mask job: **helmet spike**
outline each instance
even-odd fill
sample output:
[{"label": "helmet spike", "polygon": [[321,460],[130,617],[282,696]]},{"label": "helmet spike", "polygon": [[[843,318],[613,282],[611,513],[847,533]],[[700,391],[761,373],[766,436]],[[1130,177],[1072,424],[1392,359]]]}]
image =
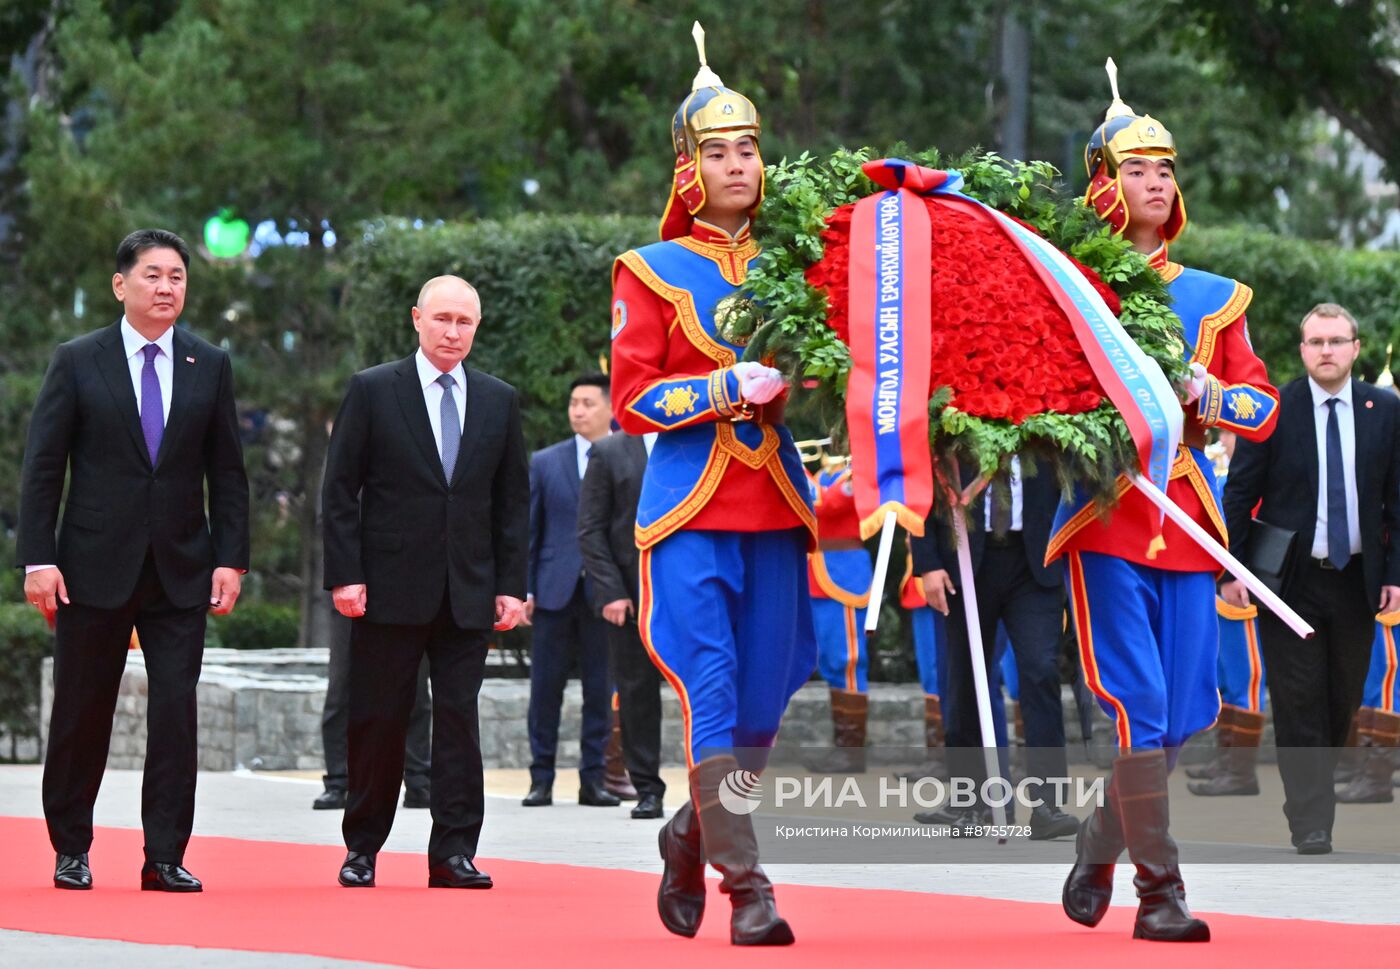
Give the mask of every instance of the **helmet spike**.
[{"label": "helmet spike", "polygon": [[1105,69],[1109,79],[1113,101],[1106,112],[1105,120],[1126,116],[1130,117],[1134,116],[1134,112],[1120,97],[1117,78],[1118,70],[1115,62],[1111,56],[1105,62]]},{"label": "helmet spike", "polygon": [[723,87],[723,82],[713,70],[708,67],[705,51],[705,32],[698,20],[693,23],[692,34],[697,50],[700,67],[692,82],[692,90],[699,90],[706,87]]},{"label": "helmet spike", "polygon": [[1395,388],[1395,378],[1391,371],[1391,367],[1393,344],[1387,344],[1385,365],[1384,369],[1375,381],[1375,386],[1386,388]]}]

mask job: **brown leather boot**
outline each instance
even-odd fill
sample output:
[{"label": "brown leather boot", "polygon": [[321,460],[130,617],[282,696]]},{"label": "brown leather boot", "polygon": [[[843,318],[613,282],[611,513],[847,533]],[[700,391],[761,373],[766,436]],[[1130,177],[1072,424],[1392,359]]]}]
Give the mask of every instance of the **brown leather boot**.
[{"label": "brown leather boot", "polygon": [[1069,873],[1062,892],[1062,905],[1068,917],[1081,924],[1094,927],[1103,919],[1111,902],[1115,865],[1125,846],[1124,838],[1115,803],[1114,782],[1111,778],[1107,786],[1105,803],[1097,808],[1081,826],[1076,838],[1076,862]]},{"label": "brown leather boot", "polygon": [[1153,750],[1118,758],[1114,767],[1117,796],[1116,801],[1128,851],[1137,871],[1134,882],[1139,898],[1139,907],[1133,933],[1135,939],[1172,942],[1202,942],[1210,939],[1209,925],[1193,916],[1186,904],[1184,886],[1179,867],[1177,848],[1169,833],[1169,815],[1167,789],[1168,770],[1164,750]]},{"label": "brown leather boot", "polygon": [[1264,722],[1264,715],[1226,704],[1222,709],[1220,719],[1220,754],[1218,770],[1207,779],[1187,784],[1191,794],[1202,796],[1254,796],[1260,793],[1256,770],[1257,758]]},{"label": "brown leather boot", "polygon": [[1238,709],[1227,704],[1223,704],[1215,726],[1216,736],[1216,746],[1209,760],[1195,766],[1184,768],[1184,773],[1189,779],[1198,780],[1209,779],[1221,770],[1227,745],[1227,736],[1230,732],[1229,725],[1231,718],[1230,711]]},{"label": "brown leather boot", "polygon": [[699,820],[692,801],[688,799],[661,829],[658,838],[663,867],[662,879],[658,895],[658,911],[663,924],[671,933],[694,938],[702,921],[706,899],[705,860]]},{"label": "brown leather boot", "polygon": [[1334,784],[1349,784],[1363,758],[1364,752],[1360,750],[1360,727],[1361,709],[1357,710],[1351,721],[1344,749],[1341,753],[1334,771],[1333,780]]},{"label": "brown leather boot", "polygon": [[1363,755],[1359,766],[1349,783],[1337,792],[1336,798],[1339,803],[1390,803],[1395,800],[1391,781],[1394,765],[1390,755],[1400,742],[1400,716],[1374,708],[1362,707],[1359,711],[1359,742]]},{"label": "brown leather boot", "polygon": [[772,885],[758,863],[758,848],[749,815],[731,813],[719,800],[718,789],[739,768],[734,756],[723,755],[707,758],[695,765],[690,774],[692,797],[699,813],[706,855],[709,861],[722,875],[721,891],[729,895],[732,903],[731,926],[731,943],[737,945],[770,946],[791,944],[794,940],[791,928],[777,913]]},{"label": "brown leather boot", "polygon": [[825,773],[863,773],[865,769],[865,749],[868,715],[868,696],[864,693],[833,688],[830,692],[833,724],[833,738],[835,749],[806,762],[810,769]]},{"label": "brown leather boot", "polygon": [[624,801],[638,800],[638,793],[632,784],[625,765],[619,712],[615,709],[611,713],[611,731],[605,750],[604,789]]},{"label": "brown leather boot", "polygon": [[924,714],[926,749],[926,758],[924,763],[910,770],[895,772],[896,777],[912,781],[916,781],[926,777],[939,777],[947,775],[947,768],[944,753],[946,739],[940,697],[935,695],[924,695]]}]

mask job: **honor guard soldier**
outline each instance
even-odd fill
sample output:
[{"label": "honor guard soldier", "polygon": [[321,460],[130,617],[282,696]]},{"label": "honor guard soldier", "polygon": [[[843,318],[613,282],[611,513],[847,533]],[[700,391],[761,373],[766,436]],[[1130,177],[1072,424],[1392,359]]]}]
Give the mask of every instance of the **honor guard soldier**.
[{"label": "honor guard soldier", "polygon": [[[1062,903],[1070,919],[1095,926],[1110,906],[1114,863],[1125,847],[1137,868],[1135,883],[1140,901],[1133,937],[1162,941],[1206,941],[1210,929],[1187,910],[1175,844],[1168,833],[1167,777],[1176,753],[1189,736],[1213,724],[1219,711],[1216,672],[1218,633],[1214,599],[1217,562],[1123,479],[1118,504],[1107,518],[1086,498],[1061,504],[1046,556],[1066,555],[1070,605],[1086,680],[1115,726],[1119,752],[1105,802],[1081,827],[1077,845],[1078,859],[1064,887]],[[1117,96],[1116,71],[1109,63],[1115,98],[1086,145],[1086,165],[1091,179],[1085,201],[1159,271],[1184,329],[1183,357],[1191,363],[1191,378],[1184,394],[1184,433],[1167,488],[1168,496],[1197,522],[1226,542],[1226,528],[1204,448],[1206,427],[1225,427],[1248,439],[1266,439],[1278,414],[1278,395],[1250,344],[1244,316],[1252,290],[1235,280],[1185,267],[1169,260],[1167,247],[1186,227],[1186,210],[1175,176],[1176,151],[1171,133],[1155,118],[1137,115]]]},{"label": "honor guard soldier", "polygon": [[643,644],[680,699],[692,797],[662,829],[663,880],[658,903],[663,924],[675,934],[694,936],[704,911],[706,858],[720,872],[732,903],[731,942],[742,945],[790,944],[793,933],[776,911],[771,884],[759,866],[752,820],[720,805],[720,785],[754,786],[789,699],[815,668],[816,651],[804,559],[817,531],[805,472],[783,417],[784,380],[778,371],[756,362],[739,362],[745,346],[724,325],[726,310],[737,298],[758,248],[750,237],[750,221],[762,201],[764,172],[759,152],[760,116],[750,100],[725,85],[704,63],[703,32],[696,26],[701,68],[673,120],[674,180],[658,243],[625,253],[615,262],[612,334],[613,403],[617,421],[630,434],[659,433],[643,481],[636,522],[640,580],[639,623]]}]

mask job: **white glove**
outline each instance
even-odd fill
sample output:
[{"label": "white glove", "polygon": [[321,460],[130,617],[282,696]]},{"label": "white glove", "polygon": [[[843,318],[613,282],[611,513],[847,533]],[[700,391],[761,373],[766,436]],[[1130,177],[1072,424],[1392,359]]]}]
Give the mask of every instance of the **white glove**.
[{"label": "white glove", "polygon": [[1205,367],[1200,362],[1191,362],[1190,367],[1191,375],[1185,386],[1183,404],[1190,404],[1196,402],[1203,394],[1207,386],[1209,376]]},{"label": "white glove", "polygon": [[741,395],[746,402],[761,405],[769,402],[778,396],[786,388],[786,382],[779,370],[750,361],[737,363],[732,369],[739,380]]}]

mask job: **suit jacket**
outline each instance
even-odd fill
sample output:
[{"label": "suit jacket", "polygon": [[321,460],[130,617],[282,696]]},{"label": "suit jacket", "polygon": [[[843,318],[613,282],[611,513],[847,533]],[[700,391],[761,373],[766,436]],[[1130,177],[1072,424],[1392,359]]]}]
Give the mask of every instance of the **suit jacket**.
[{"label": "suit jacket", "polygon": [[490,629],[494,624],[496,595],[524,598],[527,530],[527,471],[517,392],[510,385],[474,369],[466,369],[466,405],[459,454],[450,483],[445,477],[413,356],[354,374],[332,430],[323,489],[325,588],[361,583],[367,585],[366,619],[376,623],[415,625],[433,621],[448,594],[454,623],[462,629]]},{"label": "suit jacket", "polygon": [[[1282,389],[1279,421],[1273,435],[1263,442],[1238,441],[1225,486],[1223,505],[1232,549],[1239,556],[1248,546],[1252,509],[1262,499],[1256,516],[1262,521],[1297,532],[1295,555],[1301,559],[1310,556],[1315,533],[1319,482],[1316,428],[1308,379],[1303,376]],[[1400,517],[1400,400],[1394,393],[1353,379],[1351,384],[1355,427],[1357,501],[1366,591],[1373,603],[1379,601],[1380,585],[1400,585],[1400,559],[1394,548]]]},{"label": "suit jacket", "polygon": [[[1061,559],[1046,565],[1044,559],[1050,530],[1059,501],[1059,492],[1053,477],[1046,468],[1035,475],[1022,477],[1022,535],[1029,568],[1038,585],[1048,588],[1059,586],[1064,579]],[[929,519],[924,537],[911,538],[910,544],[914,562],[914,574],[919,575],[936,570],[947,570],[957,587],[961,588],[952,524],[944,516]],[[989,488],[984,490],[970,505],[969,547],[974,572],[980,567],[986,543],[985,502]],[[964,469],[964,488],[974,480],[976,472]]]},{"label": "suit jacket", "polygon": [[[213,568],[222,566],[246,570],[249,565],[248,485],[241,451],[229,354],[182,329],[174,329],[170,411],[154,467],[149,459],[119,322],[57,347],[31,415],[23,464],[17,552],[19,566],[54,563],[61,569],[71,601],[100,608],[117,608],[131,597],[149,549],[167,598],[180,609],[208,602]],[[66,476],[69,484],[60,527],[55,535]]]},{"label": "suit jacket", "polygon": [[529,568],[528,587],[537,608],[556,610],[568,606],[583,575],[583,560],[579,549],[577,520],[581,484],[578,472],[575,437],[571,436],[532,454],[529,475],[530,515]]},{"label": "suit jacket", "polygon": [[585,570],[589,578],[590,604],[600,612],[604,605],[622,599],[631,599],[635,605],[639,597],[635,524],[638,502],[648,455],[643,437],[619,432],[595,443],[581,488],[578,510],[578,543]]}]

